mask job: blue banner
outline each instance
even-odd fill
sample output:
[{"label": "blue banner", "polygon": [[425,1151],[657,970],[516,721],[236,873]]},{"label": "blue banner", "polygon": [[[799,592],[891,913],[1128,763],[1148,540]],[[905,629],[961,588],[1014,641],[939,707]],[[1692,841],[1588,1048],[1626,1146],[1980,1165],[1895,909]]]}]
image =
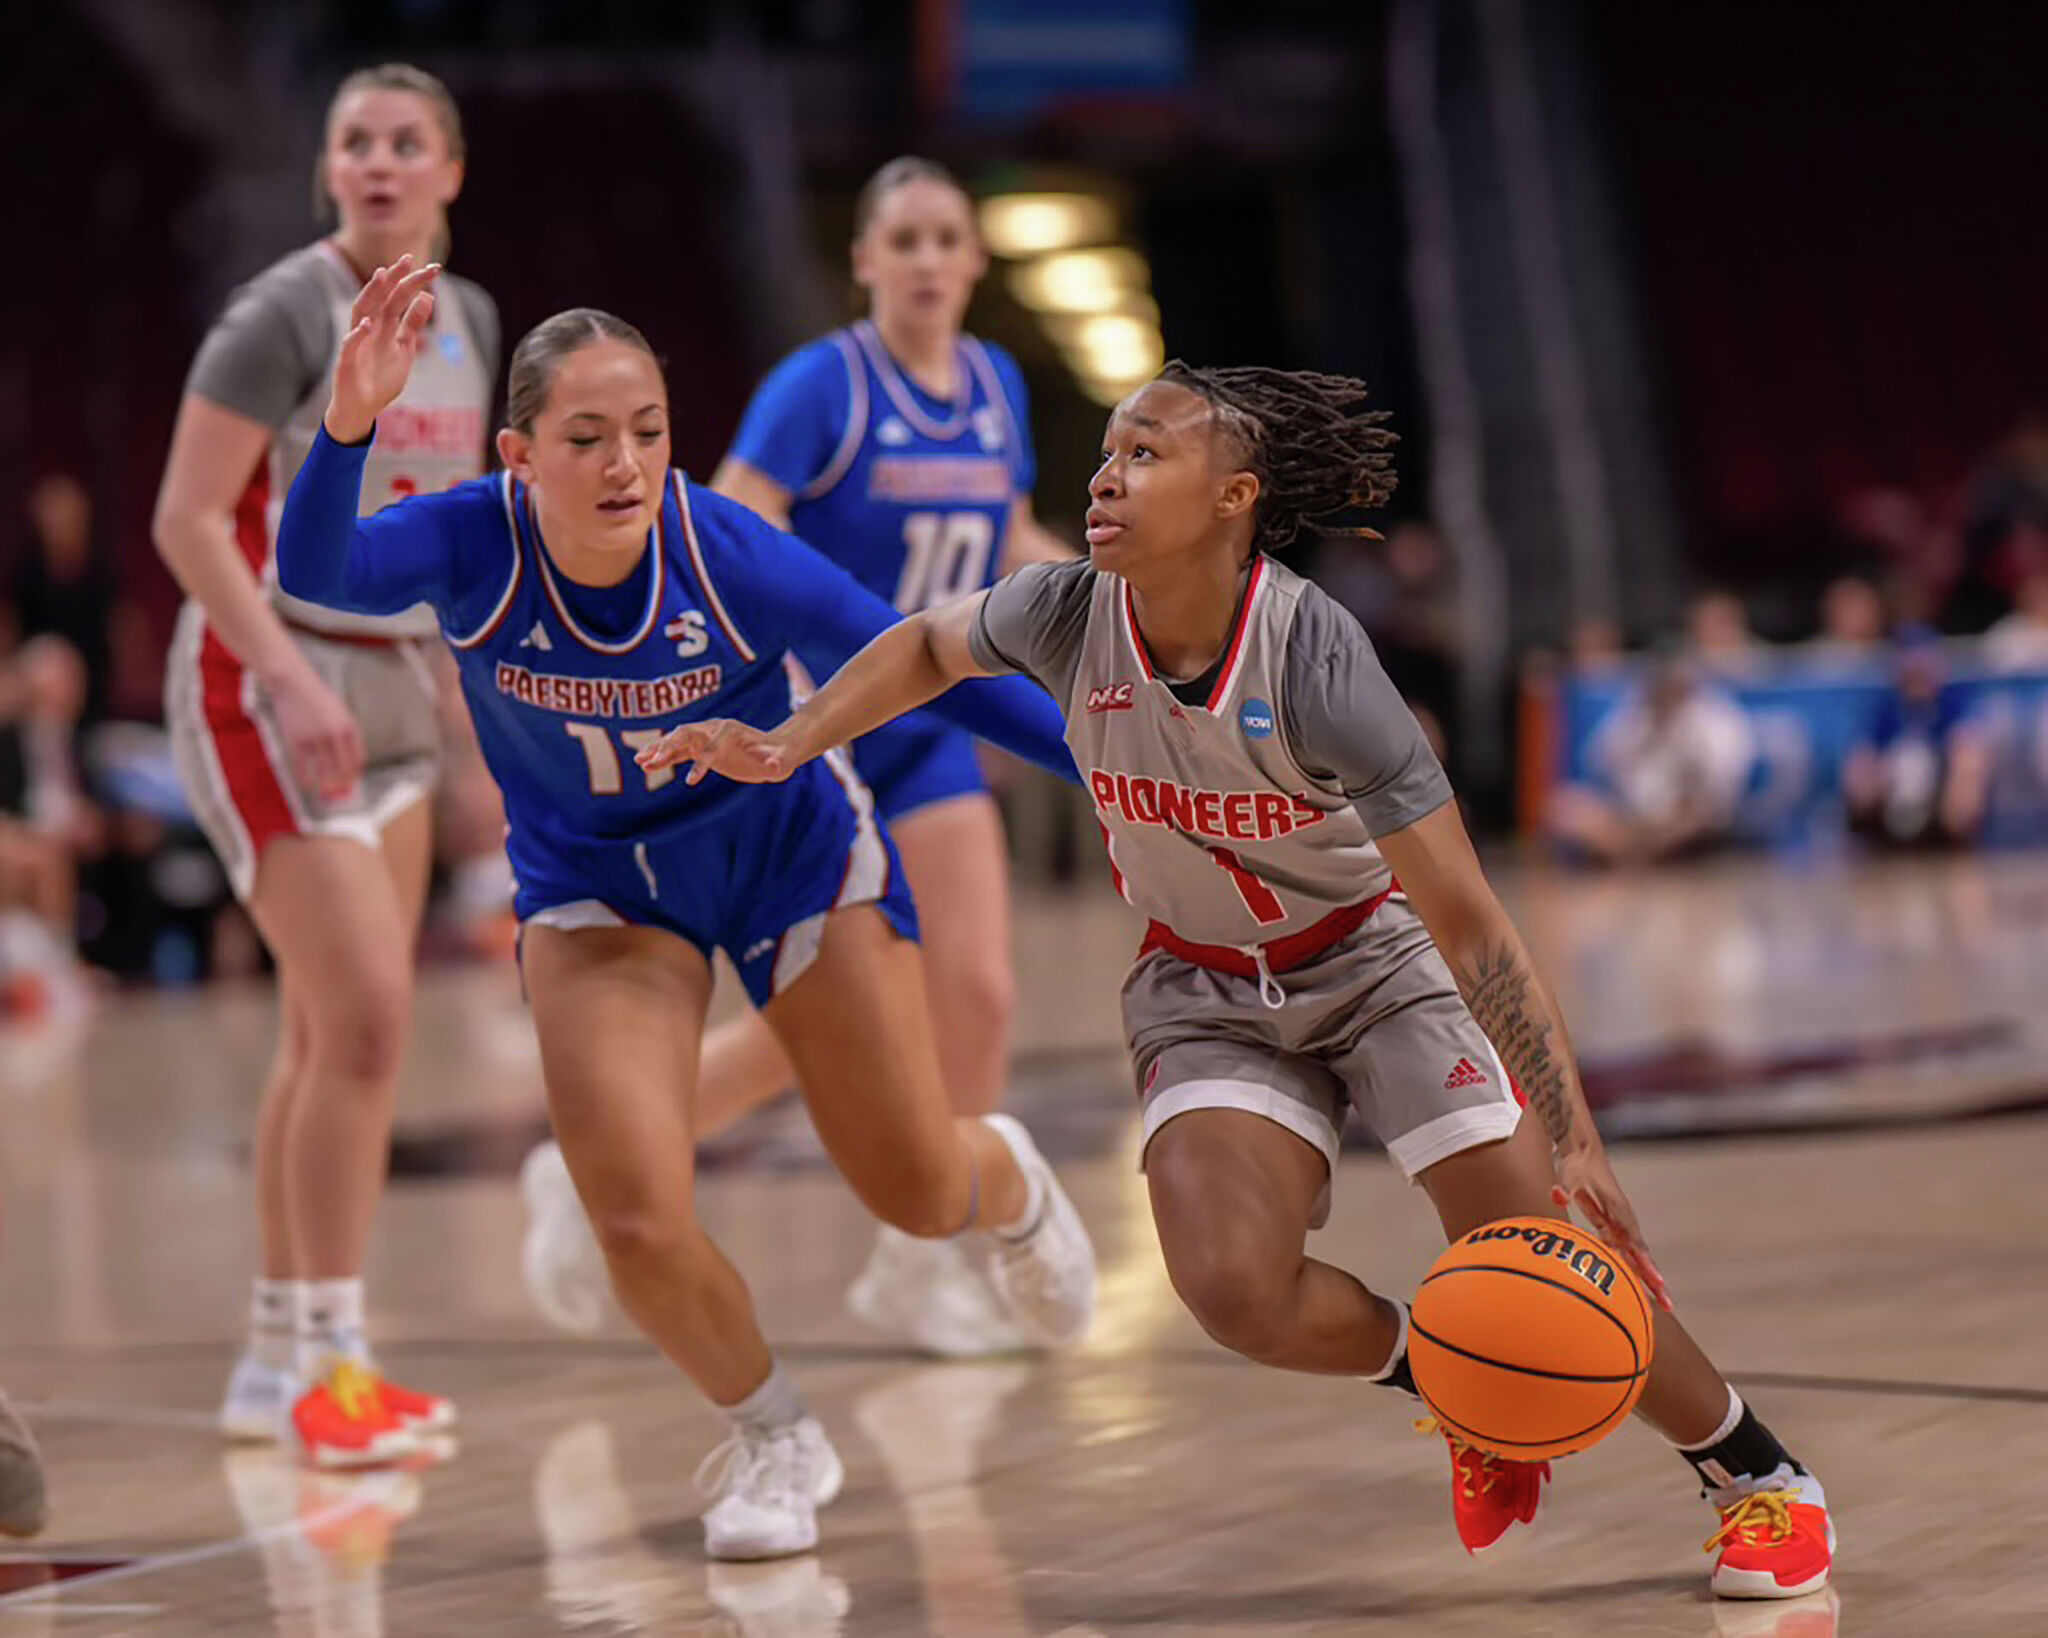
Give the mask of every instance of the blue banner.
[{"label": "blue banner", "polygon": [[[1714,685],[1743,708],[1757,747],[1735,825],[1737,839],[1758,845],[1793,846],[1826,841],[1845,832],[1842,767],[1855,746],[1869,742],[1895,692],[1889,663],[1802,667],[1794,660],[1755,678],[1719,678]],[[1965,717],[1993,749],[1994,768],[1982,840],[1995,846],[2048,842],[2048,673],[1997,674],[1958,659],[1950,664],[1944,702],[1952,717]],[[1634,666],[1567,679],[1559,692],[1559,778],[1598,783],[1588,755],[1599,726],[1638,688],[1643,671]]]}]

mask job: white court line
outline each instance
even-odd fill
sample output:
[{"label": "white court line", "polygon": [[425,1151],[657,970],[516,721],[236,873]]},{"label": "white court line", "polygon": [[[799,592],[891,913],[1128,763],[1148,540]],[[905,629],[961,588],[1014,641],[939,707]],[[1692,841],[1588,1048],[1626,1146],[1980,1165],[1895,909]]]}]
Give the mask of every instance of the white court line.
[{"label": "white court line", "polygon": [[166,1607],[160,1604],[136,1603],[74,1604],[67,1603],[59,1606],[54,1613],[63,1616],[150,1616],[162,1614]]},{"label": "white court line", "polygon": [[60,1582],[53,1582],[0,1597],[0,1615],[15,1606],[57,1600],[73,1590],[99,1587],[134,1577],[229,1557],[293,1535],[310,1534],[359,1510],[361,1502],[351,1498],[291,1522],[244,1533],[236,1537],[170,1553],[138,1556],[133,1562]]}]

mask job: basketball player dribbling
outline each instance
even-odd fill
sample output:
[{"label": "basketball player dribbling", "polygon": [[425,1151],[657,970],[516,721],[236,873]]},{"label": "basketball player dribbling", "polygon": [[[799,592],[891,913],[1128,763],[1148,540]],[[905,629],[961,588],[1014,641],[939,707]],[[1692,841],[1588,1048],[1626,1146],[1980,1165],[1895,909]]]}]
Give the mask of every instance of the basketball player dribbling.
[{"label": "basketball player dribbling", "polygon": [[[368,620],[283,596],[270,567],[279,506],[316,433],[351,306],[369,271],[408,252],[424,259],[443,241],[465,164],[458,112],[443,85],[417,68],[392,64],[350,75],[331,102],[315,184],[339,215],[336,233],[277,262],[238,291],[201,346],[188,377],[156,509],[156,544],[187,596],[167,665],[167,714],[182,781],[203,827],[278,965],[280,1034],[257,1121],[253,1156],[261,1248],[247,1343],[230,1380],[220,1422],[234,1440],[297,1440],[315,1465],[343,1467],[392,1461],[455,1420],[449,1400],[403,1389],[379,1375],[365,1339],[362,1270],[387,1163],[396,1081],[409,1028],[415,940],[430,864],[430,809],[440,737],[430,655],[437,628],[427,609]],[[361,494],[366,511],[411,492],[438,490],[482,473],[499,344],[496,308],[477,286],[451,278],[400,410],[390,417]]]},{"label": "basketball player dribbling", "polygon": [[[358,299],[321,427],[288,496],[276,543],[280,583],[319,604],[384,615],[427,601],[456,658],[484,757],[505,798],[523,980],[536,1027],[551,1123],[623,1308],[726,1417],[732,1432],[704,1528],[712,1558],[765,1558],[809,1551],[844,1468],[762,1335],[747,1287],[695,1214],[695,1084],[716,949],[725,951],[795,1067],[823,1146],[874,1216],[920,1237],[971,1235],[1021,1332],[1046,1347],[1078,1341],[1093,1312],[1096,1267],[1085,1228],[1023,1126],[1006,1115],[953,1116],[931,1033],[913,906],[871,796],[842,758],[826,759],[786,786],[694,785],[632,765],[663,721],[716,711],[771,722],[789,710],[788,658],[827,673],[895,619],[893,611],[803,544],[671,469],[667,387],[645,338],[618,317],[574,309],[540,323],[513,350],[499,450],[505,473],[357,515],[374,433],[421,357],[437,269],[402,262],[375,275]],[[1029,684],[1001,678],[952,691],[939,707],[964,725],[1056,770],[1072,768],[1052,709]]]},{"label": "basketball player dribbling", "polygon": [[[951,173],[931,160],[903,156],[878,169],[855,204],[852,264],[870,316],[803,346],[775,367],[758,388],[712,487],[808,542],[901,612],[911,613],[986,587],[1006,564],[1071,558],[1072,552],[1035,522],[1030,496],[1035,470],[1024,379],[1007,352],[962,331],[965,309],[988,264],[968,195]],[[849,750],[903,856],[929,961],[933,1026],[955,1112],[976,1115],[998,1108],[1008,1070],[1013,995],[1007,857],[1002,824],[969,734],[923,711],[863,738]],[[917,1240],[882,1225],[869,1263],[848,1293],[849,1308],[867,1323],[935,1354],[958,1357],[1012,1350],[1023,1343],[982,1271],[952,1241]],[[547,1144],[530,1158],[523,1177],[529,1208],[527,1279],[541,1310],[570,1329],[586,1329],[602,1315],[601,1270],[558,1157]],[[750,1013],[711,1031],[701,1075],[700,1135],[709,1138],[794,1084],[790,1064],[761,1018]]]},{"label": "basketball player dribbling", "polygon": [[[1391,437],[1355,379],[1253,368],[1204,370],[1173,364],[1114,410],[1091,493],[1089,561],[1027,568],[975,598],[907,620],[847,664],[786,722],[767,732],[734,723],[684,724],[643,754],[644,766],[771,781],[969,676],[1023,671],[1065,708],[1068,742],[1091,790],[1122,891],[1152,922],[1123,994],[1155,1221],[1174,1288],[1213,1338],[1251,1359],[1288,1369],[1359,1376],[1411,1392],[1407,1306],[1304,1254],[1306,1233],[1323,1219],[1342,1119],[1353,1107],[1430,1199],[1452,1240],[1490,1220],[1579,1208],[1664,1302],[1640,1414],[1679,1449],[1720,1514],[1712,1588],[1726,1598],[1790,1598],[1826,1586],[1834,1537],[1820,1485],[1757,1419],[1678,1323],[1587,1109],[1561,1017],[1473,854],[1444,774],[1352,617],[1270,556],[1325,517],[1384,502],[1392,490]],[[1536,1516],[1550,1465],[1503,1460],[1449,1439],[1459,1537],[1475,1553]]]}]

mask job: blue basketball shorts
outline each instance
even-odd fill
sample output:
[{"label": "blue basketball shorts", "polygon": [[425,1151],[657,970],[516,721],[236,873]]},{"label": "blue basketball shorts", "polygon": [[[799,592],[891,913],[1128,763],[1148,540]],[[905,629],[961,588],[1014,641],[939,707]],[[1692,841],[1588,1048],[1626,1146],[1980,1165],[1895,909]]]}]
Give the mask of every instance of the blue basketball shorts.
[{"label": "blue basketball shorts", "polygon": [[682,937],[706,956],[724,949],[757,1009],[807,972],[820,948],[826,917],[836,910],[873,903],[902,937],[917,939],[916,913],[898,856],[871,794],[840,753],[809,764],[784,784],[754,787],[718,821],[647,841],[596,839],[572,844],[523,834],[515,823],[507,848],[517,885],[514,906],[520,924],[572,929],[625,925],[658,927]]}]

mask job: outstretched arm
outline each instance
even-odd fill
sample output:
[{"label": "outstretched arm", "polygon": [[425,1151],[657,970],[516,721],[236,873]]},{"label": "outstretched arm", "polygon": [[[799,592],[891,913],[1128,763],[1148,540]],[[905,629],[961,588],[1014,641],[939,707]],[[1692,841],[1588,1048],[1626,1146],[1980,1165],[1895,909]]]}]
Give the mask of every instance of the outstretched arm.
[{"label": "outstretched arm", "polygon": [[1516,928],[1486,879],[1454,803],[1445,803],[1422,819],[1376,838],[1378,847],[1446,961],[1461,994],[1548,1135],[1556,1157],[1559,1205],[1577,1205],[1601,1234],[1636,1266],[1657,1298],[1669,1307],[1667,1288],[1647,1250],[1633,1208],[1616,1179],[1587,1104],[1561,1013],[1538,973]]},{"label": "outstretched arm", "polygon": [[806,703],[775,729],[764,732],[733,721],[685,723],[639,753],[638,761],[651,770],[689,762],[688,782],[697,783],[710,771],[744,782],[775,782],[786,778],[806,761],[934,700],[965,679],[990,675],[974,658],[967,638],[986,592],[961,601],[926,611],[889,625],[842,665]]}]

